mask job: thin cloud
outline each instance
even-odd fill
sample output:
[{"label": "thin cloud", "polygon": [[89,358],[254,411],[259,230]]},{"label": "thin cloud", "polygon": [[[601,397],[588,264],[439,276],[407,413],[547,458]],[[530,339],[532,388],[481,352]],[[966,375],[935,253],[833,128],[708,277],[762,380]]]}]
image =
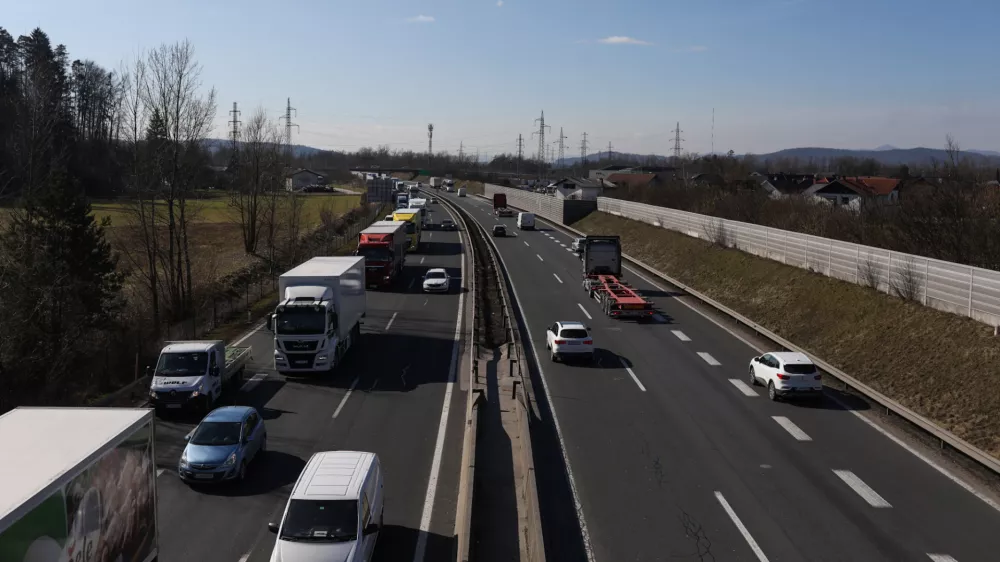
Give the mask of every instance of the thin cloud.
[{"label": "thin cloud", "polygon": [[418,16],[410,18],[407,21],[411,23],[431,23],[435,21],[435,17],[423,15],[418,15]]},{"label": "thin cloud", "polygon": [[496,6],[499,7],[503,7],[504,3],[504,0],[497,0]]},{"label": "thin cloud", "polygon": [[599,43],[606,44],[617,45],[621,44],[642,45],[647,46],[652,45],[652,43],[625,36],[609,36],[598,41]]}]

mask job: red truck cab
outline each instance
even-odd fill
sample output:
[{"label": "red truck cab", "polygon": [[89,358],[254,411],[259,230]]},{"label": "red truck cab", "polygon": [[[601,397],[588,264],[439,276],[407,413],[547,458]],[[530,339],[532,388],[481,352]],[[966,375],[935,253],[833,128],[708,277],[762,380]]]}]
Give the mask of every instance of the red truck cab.
[{"label": "red truck cab", "polygon": [[365,256],[365,267],[366,287],[385,287],[391,285],[402,271],[407,245],[405,227],[405,223],[396,221],[378,221],[360,233],[356,255]]}]

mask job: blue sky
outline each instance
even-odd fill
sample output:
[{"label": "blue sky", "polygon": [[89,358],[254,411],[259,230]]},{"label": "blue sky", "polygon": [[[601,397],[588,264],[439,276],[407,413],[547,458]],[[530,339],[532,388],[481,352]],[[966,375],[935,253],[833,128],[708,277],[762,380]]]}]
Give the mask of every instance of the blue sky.
[{"label": "blue sky", "polygon": [[456,151],[463,140],[467,151],[489,154],[515,150],[517,134],[524,134],[527,153],[537,149],[534,121],[544,109],[552,141],[564,127],[568,154],[578,155],[582,133],[587,131],[593,152],[611,142],[616,151],[669,153],[675,121],[680,121],[685,150],[707,153],[712,145],[712,112],[715,108],[715,150],[762,153],[795,146],[870,148],[883,144],[940,147],[949,132],[966,148],[1000,149],[1000,101],[993,22],[1000,16],[1000,3],[990,0],[953,0],[947,3],[924,0],[575,0],[285,0],[281,2],[217,0],[132,1],[0,0],[1,24],[15,37],[39,26],[77,58],[88,58],[112,69],[141,50],[188,38],[195,46],[206,86],[216,86],[219,101],[218,136],[225,136],[226,112],[236,100],[246,116],[259,105],[277,118],[290,96],[300,127],[292,142],[342,150],[384,144],[397,148],[426,149],[426,124],[435,123],[435,149]]}]

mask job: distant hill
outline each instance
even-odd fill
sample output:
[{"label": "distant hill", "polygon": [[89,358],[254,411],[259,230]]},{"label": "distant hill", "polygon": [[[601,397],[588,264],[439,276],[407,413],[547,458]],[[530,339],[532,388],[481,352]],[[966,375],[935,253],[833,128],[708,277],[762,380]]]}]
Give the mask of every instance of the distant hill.
[{"label": "distant hill", "polygon": [[[755,155],[758,160],[793,158],[805,161],[812,160],[816,161],[831,160],[844,157],[851,157],[861,159],[871,158],[885,165],[899,165],[906,164],[925,165],[935,162],[944,162],[948,160],[947,152],[942,149],[934,149],[921,147],[908,149],[902,149],[886,145],[873,150],[859,150],[812,147],[786,149],[772,153]],[[1000,154],[994,151],[976,150],[963,150],[960,158],[966,158],[983,165],[1000,165]]]},{"label": "distant hill", "polygon": [[[639,154],[631,153],[613,152],[614,162],[656,165],[662,165],[668,163],[670,157],[653,154]],[[567,157],[557,161],[554,165],[556,168],[563,167],[573,167],[579,165],[581,157]],[[589,154],[587,158],[588,162],[594,163],[607,158],[608,152],[601,152],[599,153]]]},{"label": "distant hill", "polygon": [[[320,152],[327,152],[324,150],[303,145],[291,145],[294,157],[308,157]],[[227,139],[205,139],[202,144],[210,151],[214,153],[223,148],[227,148],[231,145],[231,141]]]}]

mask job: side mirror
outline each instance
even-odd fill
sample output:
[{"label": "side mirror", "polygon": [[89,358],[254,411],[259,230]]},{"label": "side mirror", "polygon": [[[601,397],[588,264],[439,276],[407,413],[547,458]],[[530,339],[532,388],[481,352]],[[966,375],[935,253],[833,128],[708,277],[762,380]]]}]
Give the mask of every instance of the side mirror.
[{"label": "side mirror", "polygon": [[218,366],[216,366],[211,368],[210,373],[211,376],[215,376],[216,377],[220,375],[220,370]]},{"label": "side mirror", "polygon": [[192,436],[194,431],[192,429],[192,431],[185,435],[184,437],[184,441],[188,441],[190,440]]},{"label": "side mirror", "polygon": [[757,356],[752,359],[753,362],[760,362],[762,356]]},{"label": "side mirror", "polygon": [[152,366],[148,365],[147,365],[145,369],[145,372],[146,376],[152,376],[153,372],[153,370]]},{"label": "side mirror", "polygon": [[379,531],[379,527],[377,523],[371,523],[364,529],[363,534],[366,535],[371,535],[376,533]]},{"label": "side mirror", "polygon": [[268,530],[273,533],[277,533],[279,530],[279,524],[274,522],[269,522],[268,525]]}]

